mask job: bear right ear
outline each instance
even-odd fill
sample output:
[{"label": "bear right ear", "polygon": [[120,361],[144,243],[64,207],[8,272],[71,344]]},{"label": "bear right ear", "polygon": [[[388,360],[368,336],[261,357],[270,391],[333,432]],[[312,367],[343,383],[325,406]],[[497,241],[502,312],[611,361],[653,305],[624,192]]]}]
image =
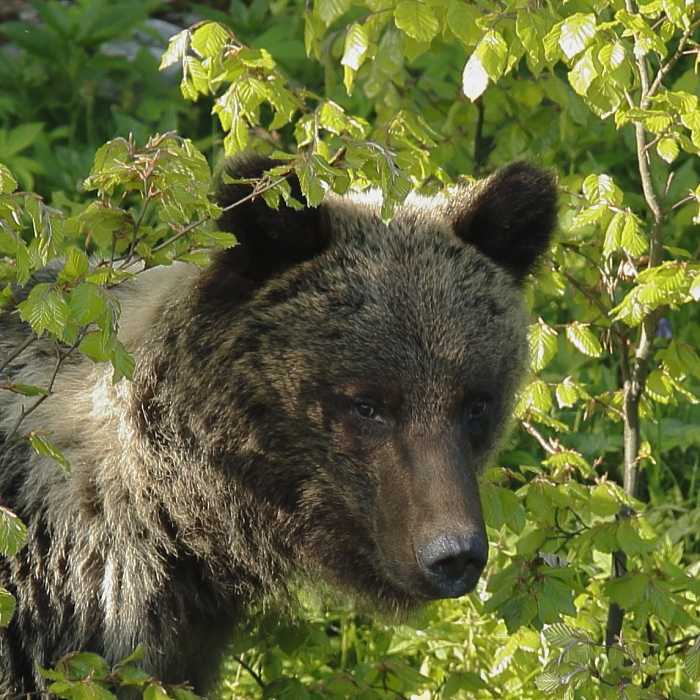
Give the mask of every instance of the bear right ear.
[{"label": "bear right ear", "polygon": [[[225,184],[222,179],[216,196],[217,204],[225,210],[217,221],[220,230],[235,234],[238,245],[223,252],[225,257],[236,269],[239,274],[255,283],[259,283],[274,276],[289,267],[309,259],[323,251],[329,243],[329,228],[326,223],[323,206],[315,208],[305,206],[297,211],[280,201],[278,209],[270,208],[260,195],[234,205],[252,194],[254,188],[249,184]],[[225,167],[225,173],[233,179],[260,179],[267,170],[285,163],[255,154],[246,154],[233,159]],[[304,201],[297,176],[292,176],[288,179],[292,197],[298,201]]]},{"label": "bear right ear", "polygon": [[509,272],[519,285],[525,276],[534,270],[538,260],[548,247],[555,228],[557,216],[557,189],[553,173],[520,161],[506,166],[484,181],[467,190],[450,205],[455,233],[465,242],[475,247]]}]

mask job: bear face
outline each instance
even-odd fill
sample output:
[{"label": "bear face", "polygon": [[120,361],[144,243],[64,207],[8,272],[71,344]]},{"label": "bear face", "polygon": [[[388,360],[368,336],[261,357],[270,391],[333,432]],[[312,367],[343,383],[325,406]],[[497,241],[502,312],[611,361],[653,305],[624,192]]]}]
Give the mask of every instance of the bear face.
[{"label": "bear face", "polygon": [[[168,423],[170,434],[189,435],[191,444],[210,445],[214,455],[206,460],[255,495],[256,511],[282,525],[275,535],[305,568],[390,610],[411,607],[427,599],[459,596],[473,588],[486,561],[487,547],[476,477],[500,442],[527,362],[526,319],[520,292],[521,283],[547,245],[554,225],[556,194],[550,174],[516,163],[474,189],[462,189],[450,198],[411,197],[385,225],[371,196],[344,198],[328,195],[318,209],[270,209],[257,199],[224,212],[219,225],[237,236],[241,245],[217,255],[211,267],[199,276],[177,321],[165,314],[164,326],[181,328],[177,341],[162,362],[169,372],[150,390],[141,411],[158,433]],[[233,165],[232,177],[258,177],[275,163],[256,157]],[[225,206],[250,194],[243,185],[224,186],[219,200]]]}]

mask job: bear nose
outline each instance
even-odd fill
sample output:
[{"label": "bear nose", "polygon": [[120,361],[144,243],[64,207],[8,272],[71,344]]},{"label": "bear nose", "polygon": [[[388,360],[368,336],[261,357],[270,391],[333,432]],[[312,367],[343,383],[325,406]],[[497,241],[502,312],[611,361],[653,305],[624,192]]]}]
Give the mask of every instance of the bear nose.
[{"label": "bear nose", "polygon": [[488,546],[485,536],[478,534],[467,535],[440,535],[417,550],[417,559],[425,577],[439,598],[456,598],[474,589],[487,560]]}]

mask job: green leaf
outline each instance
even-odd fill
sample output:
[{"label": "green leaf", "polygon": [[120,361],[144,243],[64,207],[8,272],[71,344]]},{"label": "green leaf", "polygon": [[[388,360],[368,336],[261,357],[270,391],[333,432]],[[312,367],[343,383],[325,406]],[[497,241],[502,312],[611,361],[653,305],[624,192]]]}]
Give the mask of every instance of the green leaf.
[{"label": "green leaf", "polygon": [[460,1],[453,1],[448,5],[446,19],[447,25],[454,35],[465,47],[470,48],[476,45],[482,36],[482,32],[477,23],[482,16],[480,12],[473,6]]},{"label": "green leaf", "polygon": [[522,626],[529,624],[538,612],[537,603],[534,597],[528,592],[512,594],[502,607],[499,608],[499,615],[503,618],[509,634],[512,634]]},{"label": "green leaf", "polygon": [[663,581],[657,580],[650,582],[647,593],[651,612],[658,617],[661,622],[666,624],[670,624],[674,617],[676,610],[676,604],[669,588]]},{"label": "green leaf", "polygon": [[270,70],[274,68],[276,64],[270,53],[264,49],[253,49],[246,47],[244,47],[237,52],[238,59],[246,66],[253,67],[264,68]]},{"label": "green leaf", "polygon": [[508,46],[502,37],[494,30],[489,30],[482,38],[475,50],[475,54],[489,78],[494,82],[501,78],[505,70],[508,53]]},{"label": "green leaf", "polygon": [[616,603],[624,608],[630,607],[643,600],[646,592],[649,581],[649,576],[641,572],[629,573],[620,578],[608,580],[605,585],[605,591],[612,602]]},{"label": "green leaf", "polygon": [[5,389],[24,396],[30,397],[43,395],[46,396],[50,395],[50,392],[40,387],[30,385],[5,383],[7,384],[1,386],[0,388]]},{"label": "green leaf", "polygon": [[589,503],[591,511],[596,514],[604,517],[616,514],[619,510],[621,505],[614,487],[610,482],[603,482],[592,489]]},{"label": "green leaf", "polygon": [[332,133],[337,134],[341,134],[345,131],[347,124],[347,119],[344,112],[341,107],[334,102],[330,101],[326,101],[320,107],[318,111],[318,118],[320,126]]},{"label": "green leaf", "polygon": [[121,666],[141,660],[145,655],[147,650],[145,646],[139,643],[135,648],[130,654],[119,661],[116,665]]},{"label": "green leaf", "polygon": [[578,94],[583,96],[587,95],[590,87],[593,82],[599,75],[597,67],[593,57],[592,51],[589,50],[577,61],[567,76],[571,85]]},{"label": "green leaf", "polygon": [[656,402],[664,404],[670,404],[673,400],[673,384],[669,376],[664,372],[658,369],[654,369],[649,375],[646,382],[646,393]]},{"label": "green leaf", "polygon": [[516,33],[522,42],[526,52],[526,57],[528,60],[528,65],[534,64],[536,65],[544,61],[544,39],[547,33],[547,30],[544,19],[537,13],[524,10],[517,12],[516,23]]},{"label": "green leaf", "polygon": [[591,398],[581,385],[573,380],[569,375],[562,382],[558,384],[555,390],[555,394],[560,408],[571,407],[579,400],[587,400]]},{"label": "green leaf", "polygon": [[233,121],[229,132],[224,139],[224,148],[226,156],[229,157],[245,149],[248,143],[248,130],[247,125],[242,118],[238,118]]},{"label": "green leaf", "polygon": [[9,556],[14,555],[25,542],[27,533],[25,525],[22,522],[12,511],[0,505],[0,553]]},{"label": "green leaf", "polygon": [[619,42],[615,41],[613,42],[605,43],[600,50],[598,54],[598,58],[603,67],[610,71],[611,71],[619,67],[625,59],[626,55],[623,45]]},{"label": "green leaf", "polygon": [[595,474],[589,463],[585,460],[581,454],[572,450],[567,450],[554,454],[543,461],[543,464],[559,470],[565,469],[576,468],[583,476],[594,476]]},{"label": "green leaf", "polygon": [[113,366],[113,371],[112,382],[115,384],[125,377],[131,380],[135,366],[135,362],[133,356],[127,351],[122,342],[117,340],[116,344],[109,359]]},{"label": "green leaf", "polygon": [[364,26],[358,23],[353,23],[346,35],[343,55],[341,59],[341,65],[345,66],[344,79],[344,85],[348,94],[352,94],[355,73],[363,64],[367,56],[367,52],[369,44],[369,39],[367,31]]},{"label": "green leaf", "polygon": [[602,347],[595,335],[591,332],[589,328],[576,322],[574,322],[566,326],[566,332],[567,338],[571,344],[584,354],[591,357],[599,357],[602,353]]},{"label": "green leaf", "polygon": [[5,627],[8,625],[14,613],[15,607],[15,598],[4,588],[0,586],[0,626]]},{"label": "green leaf", "polygon": [[318,206],[325,195],[325,191],[318,176],[317,176],[311,163],[305,160],[297,170],[302,192],[309,206]]},{"label": "green leaf", "polygon": [[548,385],[537,377],[526,389],[523,394],[523,399],[524,403],[527,408],[533,408],[545,415],[551,408],[552,402],[551,394]]},{"label": "green leaf", "polygon": [[686,373],[692,374],[694,376],[698,379],[700,379],[700,358],[692,347],[684,343],[680,343],[676,344],[674,340],[674,345],[676,346],[678,356]]},{"label": "green leaf", "polygon": [[402,0],[398,5],[395,12],[395,22],[397,27],[402,30],[408,35],[419,42],[430,42],[437,34],[440,29],[440,25],[431,8],[426,4],[417,0]]},{"label": "green leaf", "polygon": [[543,630],[544,636],[550,645],[561,648],[574,644],[584,642],[593,642],[589,632],[580,628],[574,627],[561,623],[555,623]]},{"label": "green leaf", "polygon": [[662,159],[668,163],[672,163],[679,154],[680,150],[677,140],[673,136],[668,136],[660,139],[656,146],[657,152]]},{"label": "green leaf", "polygon": [[696,681],[700,680],[700,639],[699,637],[685,655],[685,668],[691,680]]},{"label": "green leaf", "polygon": [[54,460],[59,463],[62,468],[65,472],[70,472],[70,465],[68,461],[61,451],[44,436],[38,433],[35,433],[28,436],[28,441],[34,450],[38,453],[50,457]]},{"label": "green leaf", "polygon": [[17,187],[17,181],[13,177],[9,169],[0,162],[0,194],[8,194],[14,192]]},{"label": "green leaf", "polygon": [[152,683],[151,685],[147,686],[143,694],[143,700],[170,700],[169,696],[165,690],[160,684]]},{"label": "green leaf", "polygon": [[36,139],[43,129],[43,123],[30,122],[32,123],[22,124],[10,130],[5,137],[0,154],[3,159],[9,159],[31,145]]},{"label": "green leaf", "polygon": [[[97,683],[91,680],[86,680],[72,684],[69,695],[62,696],[74,700],[117,700],[116,696],[100,683]],[[58,692],[54,690],[53,692]]]},{"label": "green leaf", "polygon": [[[111,318],[111,307],[109,306],[105,297],[105,291],[100,287],[89,282],[86,282],[72,289],[69,296],[69,303],[70,309],[76,322],[81,325],[87,325],[96,321],[102,316],[106,315]],[[102,323],[103,326],[107,324]]]},{"label": "green leaf", "polygon": [[641,233],[641,223],[638,217],[631,212],[625,212],[623,216],[624,221],[620,235],[619,243],[621,248],[626,251],[629,255],[636,257],[646,252],[648,246],[647,241]]},{"label": "green leaf", "polygon": [[25,209],[30,216],[32,223],[35,238],[39,239],[39,249],[42,259],[42,263],[46,264],[50,258],[56,254],[53,245],[57,242],[54,234],[58,232],[54,229],[54,221],[46,206],[40,198],[36,196],[28,196],[25,201]]},{"label": "green leaf", "polygon": [[586,49],[593,39],[596,33],[596,17],[592,14],[584,14],[578,13],[569,17],[561,24],[560,35],[558,41],[559,45],[567,58],[571,59]]},{"label": "green leaf", "polygon": [[89,266],[89,262],[87,257],[80,249],[72,247],[69,251],[67,260],[64,266],[57,276],[57,282],[71,282],[83,276],[88,272]]},{"label": "green leaf", "polygon": [[617,539],[621,549],[629,556],[636,556],[646,551],[650,548],[650,543],[641,538],[629,520],[625,519],[620,521],[616,534]]},{"label": "green leaf", "polygon": [[538,372],[542,370],[556,354],[557,346],[557,332],[546,324],[541,318],[537,323],[530,326],[528,337],[530,349],[530,355],[534,371]]},{"label": "green leaf", "polygon": [[151,680],[152,676],[138,668],[131,666],[126,666],[119,669],[116,675],[122,685],[127,686],[133,686],[142,687]]},{"label": "green leaf", "polygon": [[353,23],[347,33],[345,41],[344,52],[341,60],[341,64],[352,68],[358,71],[366,57],[369,41],[367,30],[364,26],[358,23]]},{"label": "green leaf", "polygon": [[95,653],[89,652],[71,653],[64,657],[56,666],[57,670],[63,670],[71,680],[100,679],[107,677],[109,673],[109,668],[107,663],[104,658]]},{"label": "green leaf", "polygon": [[610,176],[603,174],[599,175],[591,174],[584,179],[582,190],[590,205],[601,204],[610,204],[618,206],[622,203],[622,192]]},{"label": "green leaf", "polygon": [[207,95],[209,91],[209,82],[207,72],[201,61],[191,56],[186,56],[183,60],[183,76],[180,87],[183,97],[194,102],[198,99],[199,94]]},{"label": "green leaf", "polygon": [[476,53],[473,53],[468,60],[464,68],[462,78],[462,88],[464,93],[472,102],[479,98],[484,92],[488,84],[488,75]]},{"label": "green leaf", "polygon": [[189,691],[182,688],[172,688],[171,693],[175,700],[201,700],[201,698],[193,693]]},{"label": "green leaf", "polygon": [[216,22],[207,22],[196,29],[191,36],[191,46],[201,58],[218,57],[229,40],[229,36],[223,25]]},{"label": "green leaf", "polygon": [[40,335],[45,329],[56,335],[60,336],[70,316],[69,308],[62,294],[49,283],[41,283],[33,287],[27,299],[18,305],[21,318],[29,323],[36,334]]},{"label": "green leaf", "polygon": [[566,684],[565,680],[555,673],[549,672],[544,672],[535,678],[535,683],[538,689],[549,695],[555,693],[558,689]]},{"label": "green leaf", "polygon": [[172,36],[169,42],[166,51],[163,53],[159,67],[159,70],[163,70],[168,67],[182,60],[186,54],[189,44],[191,35],[189,30],[184,30]]},{"label": "green leaf", "polygon": [[349,10],[353,0],[314,0],[314,12],[315,16],[322,20],[327,27]]},{"label": "green leaf", "polygon": [[104,331],[92,331],[85,336],[78,347],[81,352],[95,362],[103,362],[111,359],[112,351],[116,344],[116,340],[112,333]]}]

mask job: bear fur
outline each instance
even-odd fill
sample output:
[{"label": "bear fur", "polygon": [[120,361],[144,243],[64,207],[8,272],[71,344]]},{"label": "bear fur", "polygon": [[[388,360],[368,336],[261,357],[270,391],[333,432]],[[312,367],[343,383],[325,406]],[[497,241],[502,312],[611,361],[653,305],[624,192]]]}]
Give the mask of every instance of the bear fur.
[{"label": "bear fur", "polygon": [[[318,208],[272,210],[258,197],[224,211],[219,227],[236,235],[239,245],[217,253],[205,271],[183,263],[148,270],[116,289],[122,305],[120,337],[137,361],[132,382],[111,383],[111,369],[74,353],[59,371],[51,397],[23,421],[22,433],[41,429],[71,462],[69,476],[52,460],[34,453],[23,439],[10,442],[0,456],[0,500],[28,526],[27,544],[14,556],[0,560],[0,581],[17,599],[16,615],[0,633],[0,697],[7,698],[47,687],[37,670],[73,650],[93,651],[114,664],[141,643],[148,649],[141,668],[168,683],[190,682],[198,694],[212,689],[227,641],[253,601],[284,594],[289,581],[321,579],[387,613],[409,610],[430,599],[460,596],[475,586],[488,552],[476,478],[504,436],[515,394],[527,368],[527,316],[520,289],[549,243],[556,220],[556,190],[552,174],[522,162],[509,165],[478,185],[458,188],[448,197],[409,197],[388,224],[382,223],[377,197],[370,193],[341,197],[329,193]],[[19,355],[1,377],[45,387],[56,360],[52,343],[41,340]],[[6,357],[30,332],[15,313],[0,315],[0,351]],[[4,390],[0,394],[0,444],[27,400]],[[234,178],[258,177],[275,162],[249,155],[230,166]],[[250,185],[222,185],[219,201],[224,208],[251,193]]]}]

